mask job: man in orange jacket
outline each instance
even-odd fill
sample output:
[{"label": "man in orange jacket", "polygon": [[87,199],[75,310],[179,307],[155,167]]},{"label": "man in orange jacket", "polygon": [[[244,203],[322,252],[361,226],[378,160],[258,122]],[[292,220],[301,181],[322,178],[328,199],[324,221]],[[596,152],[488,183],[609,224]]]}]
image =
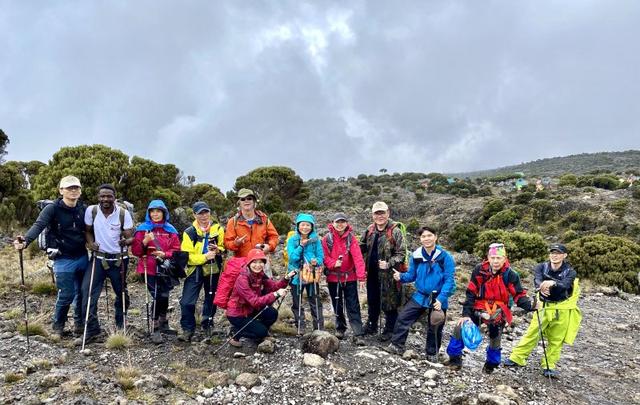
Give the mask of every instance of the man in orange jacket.
[{"label": "man in orange jacket", "polygon": [[227,250],[234,252],[234,256],[239,257],[246,257],[251,249],[259,248],[268,253],[275,251],[278,241],[279,235],[273,224],[269,220],[266,214],[256,209],[257,201],[256,195],[252,190],[243,188],[238,193],[238,213],[228,220],[225,235],[224,243]]}]

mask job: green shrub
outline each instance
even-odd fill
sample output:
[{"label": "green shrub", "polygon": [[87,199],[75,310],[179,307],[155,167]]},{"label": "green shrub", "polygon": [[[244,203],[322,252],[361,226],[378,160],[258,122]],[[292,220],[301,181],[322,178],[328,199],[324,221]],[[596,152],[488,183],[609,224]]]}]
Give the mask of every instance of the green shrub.
[{"label": "green shrub", "polygon": [[515,197],[515,203],[518,204],[526,204],[530,202],[533,198],[533,193],[529,192],[522,192]]},{"label": "green shrub", "polygon": [[415,234],[418,230],[420,228],[420,224],[418,220],[416,218],[412,218],[407,222],[406,226],[406,230],[408,234]]},{"label": "green shrub", "polygon": [[640,187],[636,185],[635,185],[631,187],[632,195],[633,198],[636,199],[640,199]]},{"label": "green shrub", "polygon": [[578,238],[580,236],[579,235],[576,231],[572,230],[567,230],[562,236],[562,240],[566,243],[568,243]]},{"label": "green shrub", "polygon": [[547,200],[542,199],[540,200],[536,200],[531,203],[530,206],[533,210],[533,218],[539,223],[544,223],[553,219],[557,214],[556,208],[553,203]]},{"label": "green shrub", "polygon": [[293,222],[287,213],[283,212],[277,212],[270,215],[269,218],[280,235],[286,235],[292,228]]},{"label": "green shrub", "polygon": [[35,283],[34,283],[31,289],[32,293],[39,295],[57,295],[57,290],[56,286],[52,283],[48,281],[40,281]]},{"label": "green shrub", "polygon": [[559,182],[559,186],[576,186],[577,184],[578,179],[576,175],[569,173],[560,177]]},{"label": "green shrub", "polygon": [[549,197],[549,193],[546,191],[543,190],[535,192],[534,197],[536,199],[545,199]]},{"label": "green shrub", "polygon": [[543,261],[547,256],[547,244],[541,235],[534,233],[527,233],[519,231],[515,231],[511,232],[502,230],[488,230],[479,233],[477,241],[474,247],[475,254],[480,257],[486,257],[489,244],[499,242],[504,243],[506,248],[508,257],[512,261],[528,258]]},{"label": "green shrub", "polygon": [[638,277],[638,270],[640,266],[640,245],[624,237],[614,237],[602,234],[595,234],[576,239],[568,244],[570,261],[580,277],[588,278],[598,283],[619,287],[624,291],[636,294],[640,293],[640,287]]},{"label": "green shrub", "polygon": [[501,211],[505,209],[505,204],[502,200],[496,199],[491,199],[484,204],[480,219],[481,218],[482,221],[486,221],[491,217]]},{"label": "green shrub", "polygon": [[491,188],[487,186],[483,186],[485,187],[480,188],[478,192],[479,195],[482,196],[490,196],[493,194]]},{"label": "green shrub", "polygon": [[478,234],[481,228],[478,225],[466,223],[460,223],[455,225],[451,233],[448,235],[453,247],[457,251],[462,251],[473,252],[474,246],[477,241]]},{"label": "green shrub", "polygon": [[627,199],[622,199],[615,201],[611,202],[608,204],[608,208],[616,215],[621,217],[624,216],[630,203],[631,202]]},{"label": "green shrub", "polygon": [[518,216],[512,209],[506,209],[491,216],[487,222],[487,226],[492,229],[505,228],[515,224],[517,220]]},{"label": "green shrub", "polygon": [[587,212],[583,211],[574,210],[571,211],[562,219],[561,224],[570,228],[575,231],[589,231],[595,229],[597,220]]}]

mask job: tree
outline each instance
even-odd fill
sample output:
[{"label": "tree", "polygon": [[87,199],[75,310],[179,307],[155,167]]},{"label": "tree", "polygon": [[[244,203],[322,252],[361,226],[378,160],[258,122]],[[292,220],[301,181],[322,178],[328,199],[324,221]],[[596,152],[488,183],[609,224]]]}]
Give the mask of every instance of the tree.
[{"label": "tree", "polygon": [[511,261],[526,258],[530,258],[536,260],[544,260],[547,255],[547,244],[541,235],[534,233],[527,233],[519,231],[515,231],[511,232],[502,230],[488,230],[479,233],[474,251],[477,256],[486,257],[489,245],[492,243],[504,243],[508,256]]},{"label": "tree", "polygon": [[4,157],[6,154],[6,148],[9,143],[10,143],[9,138],[6,134],[1,128],[0,131],[0,164],[4,161]]},{"label": "tree", "polygon": [[282,166],[271,166],[269,167],[261,167],[253,170],[243,176],[237,178],[234,187],[234,192],[228,195],[232,201],[235,200],[237,191],[243,188],[247,188],[251,189],[258,194],[258,198],[262,201],[262,208],[268,212],[274,212],[295,209],[298,203],[307,197],[307,192],[303,187],[303,181],[292,169]]}]

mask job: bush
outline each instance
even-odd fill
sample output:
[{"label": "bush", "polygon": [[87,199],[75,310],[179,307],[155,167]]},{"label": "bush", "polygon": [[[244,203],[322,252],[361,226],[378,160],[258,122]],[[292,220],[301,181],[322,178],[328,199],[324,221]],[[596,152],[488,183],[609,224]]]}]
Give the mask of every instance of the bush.
[{"label": "bush", "polygon": [[627,199],[622,199],[615,201],[611,202],[608,204],[608,208],[616,215],[620,217],[624,216],[627,211],[630,201]]},{"label": "bush", "polygon": [[476,244],[478,235],[480,228],[478,225],[465,223],[462,223],[455,225],[452,231],[449,235],[449,238],[452,244],[453,248],[457,251],[462,251],[473,252],[474,246]]},{"label": "bush", "polygon": [[543,190],[535,192],[534,197],[536,199],[545,199],[549,197],[549,193],[546,191]]},{"label": "bush", "polygon": [[572,230],[567,230],[562,236],[562,240],[566,243],[568,243],[578,238],[580,236],[579,235],[576,231]]},{"label": "bush", "polygon": [[478,192],[480,196],[489,196],[493,195],[491,188],[487,186],[483,186],[485,187],[480,188]]},{"label": "bush", "polygon": [[567,226],[571,229],[575,231],[589,231],[595,229],[596,225],[596,219],[594,218],[586,212],[582,211],[574,210],[568,213],[561,221],[564,226]]},{"label": "bush", "polygon": [[578,181],[578,179],[576,175],[569,173],[560,177],[559,182],[559,186],[576,186]]},{"label": "bush", "polygon": [[412,235],[416,233],[420,227],[420,225],[419,221],[415,218],[411,218],[406,225],[406,229],[407,233]]},{"label": "bush", "polygon": [[269,218],[280,235],[286,235],[292,228],[293,222],[287,213],[283,212],[277,212],[270,215]]},{"label": "bush", "polygon": [[598,283],[619,287],[624,291],[636,294],[640,293],[640,284],[638,278],[638,270],[640,266],[640,245],[624,237],[614,237],[602,234],[595,234],[576,239],[568,244],[569,254],[569,259],[580,277],[588,278]]},{"label": "bush", "polygon": [[515,231],[511,232],[502,230],[488,230],[480,233],[474,247],[475,254],[480,257],[486,257],[488,246],[492,243],[500,242],[505,244],[508,256],[511,261],[519,260],[525,258],[543,261],[547,256],[547,244],[541,235],[534,233],[527,233],[519,231]]},{"label": "bush", "polygon": [[632,197],[635,199],[640,199],[640,187],[638,186],[632,186],[631,189],[632,193]]},{"label": "bush", "polygon": [[543,223],[552,220],[557,214],[556,208],[553,203],[547,200],[542,199],[531,202],[530,206],[534,211],[533,218],[539,223]]},{"label": "bush", "polygon": [[514,211],[510,209],[506,209],[497,213],[490,217],[487,222],[487,226],[492,229],[506,228],[507,227],[515,224],[517,220],[518,216]]},{"label": "bush", "polygon": [[503,201],[498,199],[491,199],[484,204],[483,209],[481,215],[481,220],[485,221],[494,215],[501,211],[505,209],[505,205]]},{"label": "bush", "polygon": [[52,283],[48,281],[40,281],[33,284],[31,288],[32,293],[39,295],[56,295],[58,291],[56,286]]}]

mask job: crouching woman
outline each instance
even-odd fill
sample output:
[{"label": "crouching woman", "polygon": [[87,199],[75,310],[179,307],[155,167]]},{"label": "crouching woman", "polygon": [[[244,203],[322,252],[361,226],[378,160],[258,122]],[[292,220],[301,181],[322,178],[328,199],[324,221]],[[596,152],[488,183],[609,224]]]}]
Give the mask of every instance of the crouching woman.
[{"label": "crouching woman", "polygon": [[278,311],[271,306],[275,301],[286,296],[288,281],[292,273],[288,274],[284,279],[277,281],[271,279],[263,272],[267,259],[262,249],[253,249],[248,253],[246,266],[239,274],[229,300],[226,314],[229,321],[237,332],[229,342],[234,347],[243,346],[239,340],[242,337],[254,340],[259,342],[268,336],[270,327],[277,321]]}]

